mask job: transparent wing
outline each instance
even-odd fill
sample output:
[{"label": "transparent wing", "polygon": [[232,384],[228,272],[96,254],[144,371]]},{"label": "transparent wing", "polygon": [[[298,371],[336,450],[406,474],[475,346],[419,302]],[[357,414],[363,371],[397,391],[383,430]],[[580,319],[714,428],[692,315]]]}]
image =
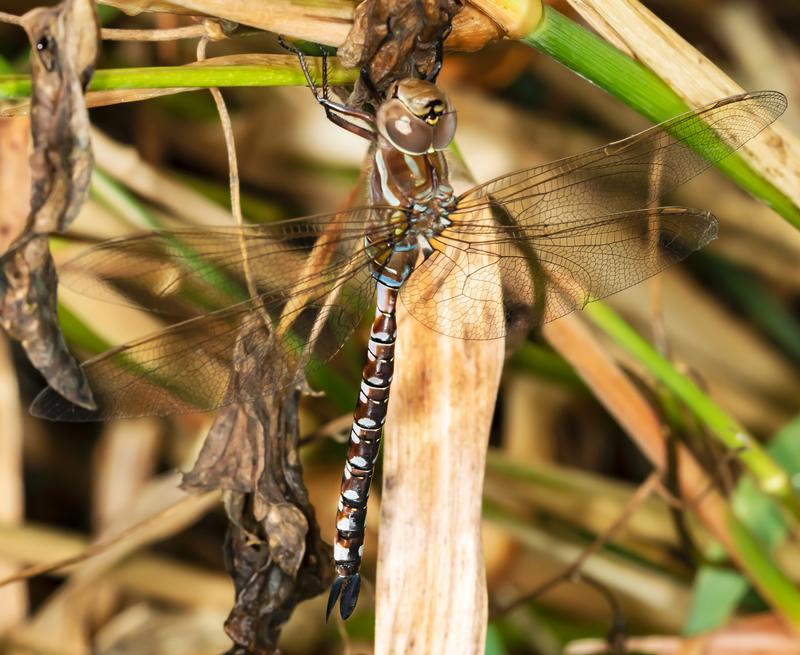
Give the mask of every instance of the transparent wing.
[{"label": "transparent wing", "polygon": [[602,298],[640,282],[683,259],[715,238],[718,222],[709,212],[675,207],[664,207],[624,212],[588,222],[565,223],[546,234],[471,241],[444,233],[437,239],[436,252],[417,269],[401,291],[401,299],[411,314],[425,325],[446,335],[468,339],[493,339],[559,318],[595,299]]},{"label": "transparent wing", "polygon": [[589,297],[600,298],[640,282],[706,244],[716,233],[716,220],[706,212],[677,208],[639,209],[658,205],[657,199],[728,155],[773,122],[786,108],[785,96],[769,91],[731,97],[666,122],[631,137],[579,155],[505,176],[474,188],[460,196],[449,226],[434,245],[439,251],[413,273],[400,295],[405,305],[422,323],[443,334],[472,339],[498,338],[531,325],[552,320],[584,304]]},{"label": "transparent wing", "polygon": [[61,284],[79,293],[109,302],[130,305],[167,316],[186,318],[215,311],[251,298],[246,277],[248,272],[255,291],[268,297],[282,293],[293,285],[312,253],[322,254],[324,243],[328,267],[335,272],[367,233],[380,241],[386,229],[377,218],[384,218],[392,209],[377,207],[361,207],[346,211],[246,227],[228,226],[139,233],[131,236],[108,240],[88,248],[59,268],[59,280]]},{"label": "transparent wing", "polygon": [[[363,316],[373,297],[374,283],[369,270],[370,257],[387,245],[381,234],[390,233],[391,216],[379,218],[380,210],[364,208],[345,213],[347,221],[337,225],[341,213],[295,223],[270,226],[271,230],[229,228],[148,233],[98,246],[84,256],[85,262],[102,263],[103,257],[121,281],[124,260],[140,252],[163,253],[161,261],[185,264],[185,243],[204,255],[188,271],[172,276],[158,296],[167,300],[182,287],[207,284],[201,272],[235,272],[236,266],[245,266],[240,245],[243,240],[258,296],[179,323],[158,333],[115,348],[83,364],[99,408],[92,412],[73,406],[51,389],[45,390],[32,405],[33,414],[56,420],[97,420],[148,415],[165,415],[203,411],[269,394],[299,381],[307,371],[333,356]],[[362,245],[365,230],[374,238],[368,254]],[[157,274],[157,265],[144,269]],[[383,227],[369,228],[374,223],[383,223]],[[355,224],[362,225],[357,237]],[[182,245],[175,251],[178,238]]]},{"label": "transparent wing", "polygon": [[500,203],[513,219],[513,224],[504,229],[529,229],[541,231],[564,222],[569,223],[659,204],[657,198],[686,182],[736,150],[776,120],[786,108],[786,97],[776,91],[763,91],[731,97],[669,120],[637,134],[578,155],[501,177],[467,191],[458,200],[455,221],[463,223],[481,221],[475,210]]}]

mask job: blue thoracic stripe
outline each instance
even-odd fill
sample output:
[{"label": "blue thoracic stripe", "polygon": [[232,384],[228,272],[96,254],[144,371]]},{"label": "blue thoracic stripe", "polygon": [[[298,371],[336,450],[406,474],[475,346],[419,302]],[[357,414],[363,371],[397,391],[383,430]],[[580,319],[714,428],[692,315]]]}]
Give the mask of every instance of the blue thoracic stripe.
[{"label": "blue thoracic stripe", "polygon": [[385,160],[383,154],[380,150],[377,150],[375,156],[375,164],[379,174],[381,191],[385,202],[392,206],[398,207],[402,204],[400,199],[391,191],[389,180],[389,176]]}]

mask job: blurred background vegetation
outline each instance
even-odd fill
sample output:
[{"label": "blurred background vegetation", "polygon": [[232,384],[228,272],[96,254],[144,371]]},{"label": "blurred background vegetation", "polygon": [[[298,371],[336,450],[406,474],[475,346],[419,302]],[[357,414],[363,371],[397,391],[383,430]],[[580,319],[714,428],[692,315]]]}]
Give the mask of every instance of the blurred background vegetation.
[{"label": "blurred background vegetation", "polygon": [[[604,652],[604,635],[624,621],[631,651],[733,653],[798,653],[800,642],[788,628],[792,612],[774,609],[800,585],[797,519],[761,491],[712,437],[714,425],[624,341],[603,308],[593,314],[592,338],[626,375],[627,387],[608,375],[592,377],[574,369],[541,334],[532,336],[508,362],[497,407],[486,480],[484,545],[492,617],[486,653]],[[16,346],[0,335],[0,578],[22,567],[76,556],[94,541],[140,523],[126,538],[85,563],[0,589],[0,650],[4,652],[136,654],[217,653],[230,646],[221,628],[234,596],[221,560],[226,518],[215,496],[187,497],[176,489],[177,471],[189,469],[211,420],[203,415],[82,425],[43,423],[24,411],[43,383]],[[762,443],[796,486],[800,479],[800,237],[796,228],[715,171],[693,181],[675,194],[680,204],[711,209],[721,220],[721,237],[706,250],[648,283],[618,294],[608,301],[699,394]],[[230,224],[227,154],[217,112],[209,93],[197,91],[91,109],[96,166],[91,197],[72,229],[87,238],[107,238],[154,226]],[[649,121],[544,54],[520,42],[497,42],[474,54],[448,54],[440,80],[458,109],[458,146],[475,179],[481,180],[585,150],[648,127]],[[305,87],[225,88],[237,144],[244,218],[255,223],[334,210],[344,203],[358,182],[366,151],[365,143],[330,124]],[[783,125],[800,130],[800,7],[790,0],[655,0],[644,4],[747,89],[775,88],[790,97]],[[306,479],[325,538],[330,541],[346,432],[358,384],[368,326],[363,327],[313,385],[326,395],[303,399],[301,424]],[[650,463],[607,398],[617,392],[644,400],[669,444],[682,443],[703,464],[713,489],[728,499],[739,526],[756,536],[752,560],[736,562],[691,510],[694,498],[677,499],[675,462],[655,481]],[[61,295],[63,326],[80,358],[159,328],[159,320],[132,309],[93,301],[65,290]],[[370,652],[373,611],[369,584],[358,611],[346,626],[324,623],[322,597],[301,605],[283,633],[285,654]],[[27,118],[0,119],[0,241],[4,220],[26,203]],[[104,42],[99,68],[174,66],[195,61],[195,40],[157,42]],[[0,23],[0,73],[26,73],[28,48],[23,30]],[[169,13],[132,16],[100,6],[104,26],[119,28],[172,28],[193,22]],[[209,56],[280,51],[273,34],[254,33],[209,45]],[[582,564],[586,580],[554,585],[511,611],[503,611],[571,564],[600,537],[596,551]],[[3,0],[2,11],[23,14],[31,3]],[[76,252],[74,244],[60,243],[53,249],[60,262]],[[769,580],[766,596],[750,583],[760,569]],[[374,547],[367,548],[367,578],[374,579]],[[551,5],[580,23],[565,2]]]}]

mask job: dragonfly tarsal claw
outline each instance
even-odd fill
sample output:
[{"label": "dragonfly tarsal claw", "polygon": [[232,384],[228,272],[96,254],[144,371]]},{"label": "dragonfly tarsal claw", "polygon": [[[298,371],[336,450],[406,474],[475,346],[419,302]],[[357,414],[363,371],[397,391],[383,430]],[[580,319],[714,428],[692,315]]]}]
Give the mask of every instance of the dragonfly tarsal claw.
[{"label": "dragonfly tarsal claw", "polygon": [[344,621],[349,618],[356,606],[359,594],[361,581],[360,574],[356,573],[348,576],[338,576],[332,585],[329,595],[326,612],[326,622],[330,617],[330,615],[337,602],[339,602],[340,615]]}]

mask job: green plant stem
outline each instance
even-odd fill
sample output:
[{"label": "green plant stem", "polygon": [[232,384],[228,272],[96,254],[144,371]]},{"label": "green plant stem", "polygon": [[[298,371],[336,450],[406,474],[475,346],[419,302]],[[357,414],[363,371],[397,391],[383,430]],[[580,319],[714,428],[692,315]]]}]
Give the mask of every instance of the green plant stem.
[{"label": "green plant stem", "polygon": [[[208,65],[169,66],[142,68],[103,69],[95,72],[89,87],[90,91],[133,89],[166,88],[252,87],[291,86],[304,86],[307,82],[297,62],[267,66],[247,65],[212,66]],[[28,98],[31,93],[31,81],[28,75],[0,75],[0,99]],[[342,68],[335,59],[329,59],[329,84],[334,85],[353,84],[359,72]],[[313,71],[317,63],[312,59],[309,63]]]},{"label": "green plant stem", "polygon": [[770,554],[742,522],[737,519],[733,512],[729,511],[725,517],[728,530],[736,548],[737,560],[750,581],[770,604],[788,621],[796,631],[800,631],[800,591],[781,571]]},{"label": "green plant stem", "polygon": [[796,520],[800,522],[800,503],[792,488],[790,477],[769,455],[763,447],[734,419],[729,416],[693,382],[676,370],[672,363],[664,358],[627,323],[606,304],[594,301],[585,310],[590,319],[618,344],[630,353],[660,382],[686,405],[716,439],[731,451],[738,451],[737,457],[753,476],[761,490],[778,501]]},{"label": "green plant stem", "polygon": [[[521,41],[547,54],[578,74],[606,91],[654,122],[661,122],[690,109],[671,87],[653,72],[601,38],[546,5],[544,17],[535,30]],[[716,164],[739,185],[769,205],[795,227],[800,228],[800,209],[782,192],[756,172],[735,152]]]}]

